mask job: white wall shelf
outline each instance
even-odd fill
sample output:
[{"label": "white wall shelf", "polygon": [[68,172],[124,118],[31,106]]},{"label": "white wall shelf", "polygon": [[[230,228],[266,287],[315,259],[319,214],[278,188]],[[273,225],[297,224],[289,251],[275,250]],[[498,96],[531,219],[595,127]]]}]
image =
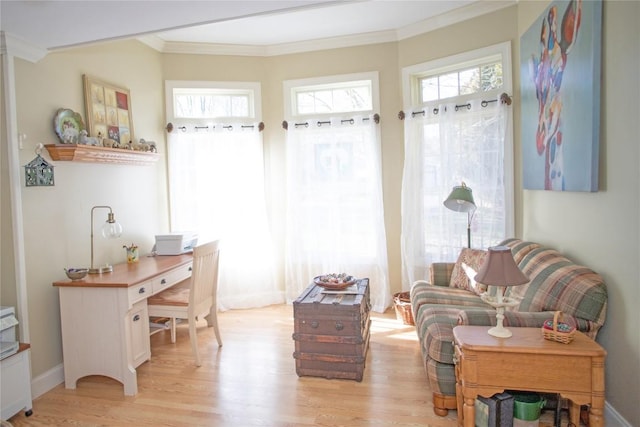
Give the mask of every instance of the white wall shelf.
[{"label": "white wall shelf", "polygon": [[146,152],[123,149],[74,144],[44,144],[53,161],[67,161],[99,163],[147,165],[155,163],[160,157],[159,153]]}]

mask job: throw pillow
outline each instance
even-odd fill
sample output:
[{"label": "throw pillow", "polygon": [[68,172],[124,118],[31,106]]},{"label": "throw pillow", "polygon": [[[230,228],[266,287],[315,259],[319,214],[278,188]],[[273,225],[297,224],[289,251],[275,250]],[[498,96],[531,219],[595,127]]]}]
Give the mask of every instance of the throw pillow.
[{"label": "throw pillow", "polygon": [[476,283],[474,278],[484,261],[488,251],[476,249],[463,248],[456,263],[454,265],[449,286],[462,289],[466,289],[479,295],[486,291],[486,286]]}]

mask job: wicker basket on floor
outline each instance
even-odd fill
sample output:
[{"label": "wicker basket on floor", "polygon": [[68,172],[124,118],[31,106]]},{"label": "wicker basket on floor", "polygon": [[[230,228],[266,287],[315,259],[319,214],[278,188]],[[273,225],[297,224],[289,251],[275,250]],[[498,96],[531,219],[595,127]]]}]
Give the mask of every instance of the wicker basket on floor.
[{"label": "wicker basket on floor", "polygon": [[562,319],[562,313],[559,311],[555,311],[553,320],[546,320],[542,327],[542,334],[545,339],[567,344],[573,341],[575,333],[575,328],[559,321]]},{"label": "wicker basket on floor", "polygon": [[394,306],[396,314],[397,319],[401,321],[407,325],[416,325],[413,316],[409,291],[394,294]]}]

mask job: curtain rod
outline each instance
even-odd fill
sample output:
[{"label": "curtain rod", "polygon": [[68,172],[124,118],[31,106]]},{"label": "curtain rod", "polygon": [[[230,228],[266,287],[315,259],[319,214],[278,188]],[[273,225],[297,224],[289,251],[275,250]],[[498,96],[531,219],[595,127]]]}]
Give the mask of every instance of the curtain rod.
[{"label": "curtain rod", "polygon": [[[483,107],[487,107],[491,103],[500,101],[501,104],[511,105],[512,101],[512,97],[505,93],[502,93],[498,99],[488,100],[482,100],[480,104]],[[459,111],[462,107],[466,107],[469,111],[471,108],[471,103],[455,105],[455,111]],[[424,110],[419,111],[411,112],[411,116],[414,117],[417,115],[426,115],[426,111]],[[398,113],[398,117],[400,120],[404,120],[406,116],[403,110]],[[439,113],[439,108],[434,108],[432,111],[435,116]],[[447,111],[445,106],[445,112]]]},{"label": "curtain rod", "polygon": [[[341,119],[339,124],[343,124],[347,123],[351,124],[355,124],[355,118],[350,118],[348,119]],[[332,125],[330,120],[325,121],[317,121],[316,123],[318,127],[322,127],[324,125]],[[309,122],[303,122],[301,123],[295,123],[293,124],[295,128],[303,126],[306,128],[308,128],[310,124]],[[380,116],[376,112],[372,117],[375,123],[379,124],[380,120]],[[281,123],[284,130],[288,130],[289,124],[286,120]],[[371,120],[371,117],[363,117],[362,122]]]},{"label": "curtain rod", "polygon": [[[168,123],[164,129],[170,134],[175,128],[183,132],[185,132],[189,129],[185,126],[180,126],[176,128],[172,123]],[[208,125],[204,126],[198,126],[196,125],[192,128],[197,132],[201,130],[215,129],[216,125],[215,124],[211,126]],[[228,125],[222,124],[221,127],[226,130],[230,131],[234,130],[234,125]],[[254,129],[257,125],[240,125],[239,128],[242,129]],[[257,126],[259,131],[263,131],[265,126],[263,122],[259,122]]]}]

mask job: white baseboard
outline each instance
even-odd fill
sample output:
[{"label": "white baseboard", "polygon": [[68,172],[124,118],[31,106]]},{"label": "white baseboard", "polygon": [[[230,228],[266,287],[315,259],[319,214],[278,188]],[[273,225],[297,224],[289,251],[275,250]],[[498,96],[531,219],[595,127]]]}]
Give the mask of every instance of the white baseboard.
[{"label": "white baseboard", "polygon": [[[32,398],[35,399],[49,391],[58,385],[64,382],[64,373],[63,364],[60,364],[36,378],[32,378],[31,386],[32,390]],[[605,424],[608,427],[632,427],[630,423],[616,411],[614,407],[607,402],[605,402],[604,414]]]},{"label": "white baseboard", "polygon": [[605,421],[604,425],[608,427],[632,427],[630,423],[615,410],[609,403],[605,401],[604,416],[604,421]]},{"label": "white baseboard", "polygon": [[63,364],[60,364],[42,374],[37,377],[32,379],[31,383],[32,399],[35,399],[49,391],[58,385],[64,382],[64,373]]}]

